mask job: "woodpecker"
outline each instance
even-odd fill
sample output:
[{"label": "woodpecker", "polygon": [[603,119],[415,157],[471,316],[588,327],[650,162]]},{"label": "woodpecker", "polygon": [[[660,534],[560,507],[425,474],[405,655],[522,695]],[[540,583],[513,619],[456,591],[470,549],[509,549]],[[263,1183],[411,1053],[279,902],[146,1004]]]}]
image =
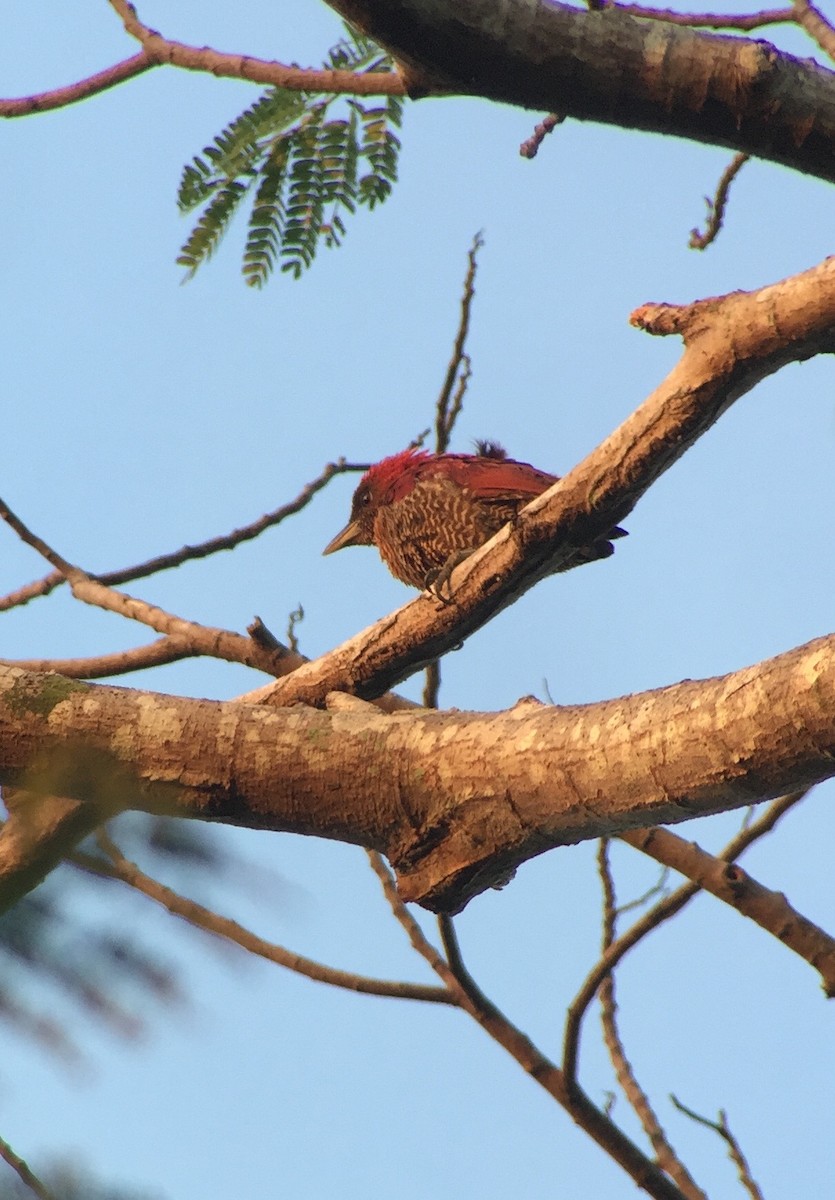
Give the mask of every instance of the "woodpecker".
[{"label": "woodpecker", "polygon": [[[454,567],[496,533],[538,495],[550,488],[559,477],[512,459],[494,442],[477,443],[477,454],[441,454],[409,449],[375,463],[363,476],[354,493],[349,522],[322,551],[326,555],[352,545],[375,545],[392,574],[406,584],[439,592],[439,581],[446,580]],[[626,536],[626,530],[616,527],[577,552],[561,569],[610,556],[615,551],[610,539]]]}]

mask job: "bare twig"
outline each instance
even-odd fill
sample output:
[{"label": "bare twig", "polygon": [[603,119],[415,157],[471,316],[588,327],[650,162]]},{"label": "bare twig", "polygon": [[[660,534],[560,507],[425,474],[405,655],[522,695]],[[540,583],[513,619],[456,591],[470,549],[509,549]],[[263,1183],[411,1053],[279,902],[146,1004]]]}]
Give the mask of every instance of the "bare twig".
[{"label": "bare twig", "polygon": [[[157,556],[142,563],[101,574],[90,575],[99,582],[108,585],[116,585],[146,577],[161,571],[177,567],[188,561],[210,556],[220,551],[231,550],[241,543],[254,539],[263,532],[302,510],[336,475],[367,470],[368,464],[349,463],[342,458],[327,464],[319,476],[305,485],[294,499],[250,523],[230,532],[193,545],[187,545],[176,551]],[[62,571],[56,571],[38,580],[34,581],[0,599],[0,611],[24,604],[35,597],[46,595],[66,581]]]},{"label": "bare twig", "polygon": [[[617,1006],[614,974],[611,970],[601,981],[599,995],[604,1039],[619,1083],[627,1099],[637,1115],[650,1141],[659,1164],[670,1176],[689,1200],[707,1200],[705,1193],[697,1185],[669,1141],[647,1095],[639,1083],[624,1047],[617,1024]],[[598,845],[598,868],[604,895],[602,949],[604,954],[614,942],[617,911],[614,884],[608,860],[608,838],[601,838]]]},{"label": "bare twig", "polygon": [[[448,447],[453,428],[462,407],[466,382],[469,378],[471,365],[465,350],[475,289],[474,285],[477,268],[478,253],[485,243],[480,231],[475,236],[468,254],[468,266],[464,283],[459,323],[451,357],[436,405],[435,434],[435,453],[445,453]],[[455,390],[456,380],[460,386]],[[463,377],[465,386],[460,385]]]},{"label": "bare twig", "polygon": [[41,1200],[55,1200],[54,1195],[31,1169],[24,1159],[20,1157],[4,1139],[0,1138],[0,1157],[15,1171],[22,1183],[26,1186]]},{"label": "bare twig", "polygon": [[629,912],[639,908],[645,908],[649,902],[657,897],[664,897],[669,894],[668,884],[669,868],[663,867],[657,882],[646,889],[644,893],[622,904],[618,905],[615,911],[615,917],[617,918]]},{"label": "bare twig", "polygon": [[283,648],[279,651],[265,651],[251,639],[230,631],[201,625],[186,620],[139,599],[109,588],[91,577],[79,567],[68,562],[37,535],[0,499],[0,515],[22,540],[35,549],[64,575],[77,599],[149,626],[158,632],[175,637],[193,646],[195,652],[257,668],[277,678],[294,670],[302,660]]},{"label": "bare twig", "polygon": [[730,187],[737,174],[751,156],[745,153],[737,153],[721,175],[713,198],[705,197],[707,209],[707,224],[703,233],[696,228],[691,229],[689,243],[690,248],[703,250],[715,240],[722,226]]},{"label": "bare twig", "polygon": [[299,645],[296,630],[297,626],[303,621],[305,614],[301,602],[299,602],[298,607],[289,614],[286,638],[290,650],[295,653],[299,653]]},{"label": "bare twig", "polygon": [[[366,850],[370,864],[381,885],[385,897],[396,919],[404,929],[412,946],[428,963],[449,987],[450,982],[457,984],[449,967],[437,950],[427,939],[418,923],[398,895],[396,883],[382,855],[375,851]],[[451,989],[453,994],[460,989],[456,986]]]},{"label": "bare twig", "polygon": [[[542,121],[536,125],[532,134],[520,144],[519,151],[520,155],[529,159],[535,158],[546,136],[552,132],[557,126],[565,120],[565,114],[550,113]],[[597,7],[590,3],[589,7]]]},{"label": "bare twig", "polygon": [[727,1116],[725,1110],[720,1110],[718,1123],[699,1114],[689,1108],[677,1099],[675,1095],[671,1095],[671,1101],[680,1111],[695,1121],[715,1131],[728,1144],[729,1156],[737,1168],[740,1181],[752,1200],[764,1200],[762,1192],[752,1177],[749,1166],[737,1140],[730,1130],[727,1120]]},{"label": "bare twig", "polygon": [[3,664],[39,672],[53,672],[72,678],[95,679],[147,669],[193,657],[201,651],[181,637],[163,637],[149,645],[133,648],[129,650],[83,658],[59,659],[0,660]]},{"label": "bare twig", "polygon": [[346,70],[312,70],[259,59],[247,55],[223,53],[209,48],[198,48],[168,39],[139,20],[135,6],[125,0],[110,0],[111,5],[122,20],[126,30],[159,65],[168,64],[189,70],[208,72],[219,77],[236,78],[293,90],[361,95],[406,95],[406,89],[398,71],[357,73]]},{"label": "bare twig", "polygon": [[251,953],[314,980],[359,993],[445,1004],[455,1003],[445,988],[435,986],[377,979],[327,966],[259,937],[236,922],[224,917],[181,895],[142,872],[138,866],[126,858],[107,834],[101,829],[97,834],[98,844],[109,861],[96,856],[77,851],[70,856],[70,861],[92,874],[121,881],[194,926],[240,946]]},{"label": "bare twig", "polygon": [[[576,1078],[582,1020],[602,981],[628,952],[653,930],[679,912],[701,889],[700,883],[690,882],[683,885],[662,900],[608,947],[587,977],[568,1009],[564,1033],[563,1068],[570,1087]],[[725,862],[732,861],[751,845],[773,829],[779,819],[808,793],[808,788],[787,795],[772,802],[759,819],[740,831],[719,854],[719,859]]]},{"label": "bare twig", "polygon": [[445,960],[431,944],[398,895],[395,882],[382,857],[374,852],[369,852],[369,858],[396,919],[404,928],[413,946],[429,963],[456,998],[457,1003],[550,1095],[569,1112],[575,1121],[655,1200],[686,1200],[682,1192],[638,1147],[627,1138],[605,1113],[598,1109],[578,1086],[568,1093],[562,1072],[482,993],[464,966],[451,923],[442,923],[441,930],[449,958]]},{"label": "bare twig", "polygon": [[102,92],[139,75],[158,65],[154,57],[143,48],[139,53],[72,84],[59,87],[25,97],[0,99],[0,117],[13,118],[61,108]]},{"label": "bare twig", "polygon": [[835,938],[795,910],[784,895],[767,888],[749,875],[738,865],[716,857],[665,829],[656,828],[651,830],[636,830],[622,835],[622,839],[662,863],[682,873],[703,889],[726,903],[770,933],[782,944],[806,961],[820,974],[824,991],[828,998],[835,996]]},{"label": "bare twig", "polygon": [[138,53],[77,82],[23,97],[0,98],[0,117],[13,118],[62,108],[102,92],[157,67],[166,65],[293,90],[361,95],[406,95],[405,86],[398,72],[331,70],[306,69],[272,60],[262,60],[249,55],[223,53],[206,47],[198,48],[164,38],[140,22],[132,5],[110,0],[129,32],[141,42],[142,48]]},{"label": "bare twig", "polygon": [[656,20],[672,24],[693,27],[724,28],[748,31],[767,25],[781,23],[792,23],[795,19],[793,8],[770,9],[752,13],[734,14],[682,13],[667,9],[653,9],[635,4],[608,4],[604,7],[612,7],[621,12],[643,18]]},{"label": "bare twig", "polygon": [[796,21],[804,30],[830,58],[835,59],[835,27],[826,19],[821,11],[812,4],[810,0],[792,0],[792,10]]}]

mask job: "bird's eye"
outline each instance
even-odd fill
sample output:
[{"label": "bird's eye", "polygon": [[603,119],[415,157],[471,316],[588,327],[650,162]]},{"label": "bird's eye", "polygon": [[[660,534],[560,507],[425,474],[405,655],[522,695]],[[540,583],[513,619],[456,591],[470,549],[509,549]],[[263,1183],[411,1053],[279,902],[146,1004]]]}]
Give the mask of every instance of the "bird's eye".
[{"label": "bird's eye", "polygon": [[367,488],[361,493],[360,498],[360,505],[365,506],[369,504],[371,499],[370,492]]}]

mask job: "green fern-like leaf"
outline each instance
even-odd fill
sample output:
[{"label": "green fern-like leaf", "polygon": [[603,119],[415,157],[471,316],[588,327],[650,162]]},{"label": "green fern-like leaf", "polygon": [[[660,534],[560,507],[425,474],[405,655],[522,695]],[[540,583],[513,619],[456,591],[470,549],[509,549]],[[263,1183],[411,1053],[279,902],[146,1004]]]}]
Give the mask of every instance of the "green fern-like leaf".
[{"label": "green fern-like leaf", "polygon": [[363,35],[360,31],[345,22],[345,36],[329,50],[324,66],[331,69],[361,71],[387,69],[391,69],[391,61],[388,55],[375,43]]},{"label": "green fern-like leaf", "polygon": [[186,212],[191,210],[207,200],[217,188],[219,182],[213,175],[211,167],[200,157],[196,156],[191,163],[185,166],[178,191],[177,202],[181,212]]},{"label": "green fern-like leaf", "polygon": [[[204,207],[177,261],[188,269],[187,279],[214,253],[245,193],[254,192],[242,271],[247,284],[261,288],[279,260],[282,269],[297,278],[312,264],[319,245],[338,246],[345,234],[344,218],[360,204],[372,208],[387,197],[396,178],[400,142],[393,130],[401,125],[402,101],[392,97],[379,106],[367,107],[355,99],[271,88],[233,121],[183,169],[177,200],[182,213]],[[328,52],[324,68],[368,72],[392,70],[392,60],[374,43],[346,24],[345,36]],[[343,111],[330,115],[336,105]]]},{"label": "green fern-like leaf", "polygon": [[399,105],[370,108],[357,105],[362,123],[362,139],[360,147],[360,155],[368,165],[369,171],[359,180],[358,195],[359,202],[371,208],[387,198],[397,177],[398,156],[401,144],[399,139],[392,129],[392,125],[399,126],[403,108]]},{"label": "green fern-like leaf", "polygon": [[248,189],[247,185],[233,180],[221,188],[214,194],[183,247],[177,259],[177,263],[187,268],[187,278],[193,277],[199,266],[210,258],[216,249],[227,229],[235,210]]},{"label": "green fern-like leaf", "polygon": [[267,165],[263,171],[250,216],[249,229],[243,260],[243,274],[248,285],[261,288],[271,274],[284,234],[286,173],[288,150],[286,138],[278,141]]},{"label": "green fern-like leaf", "polygon": [[291,272],[296,279],[312,263],[323,223],[324,203],[324,185],[322,161],[317,152],[319,131],[316,123],[310,122],[293,141],[293,154],[289,170],[289,181],[283,242],[280,250],[283,271]]}]

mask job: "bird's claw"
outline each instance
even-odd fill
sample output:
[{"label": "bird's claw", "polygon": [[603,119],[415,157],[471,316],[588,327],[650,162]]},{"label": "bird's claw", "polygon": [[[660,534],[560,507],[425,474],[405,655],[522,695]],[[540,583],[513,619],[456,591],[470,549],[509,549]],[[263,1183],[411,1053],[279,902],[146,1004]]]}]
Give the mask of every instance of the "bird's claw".
[{"label": "bird's claw", "polygon": [[451,585],[451,576],[456,567],[468,558],[473,552],[473,548],[460,551],[450,556],[440,569],[428,572],[424,581],[424,590],[428,596],[437,600],[443,605],[455,603]]},{"label": "bird's claw", "polygon": [[450,571],[446,573],[442,570],[428,572],[424,581],[424,593],[428,598],[437,600],[441,605],[446,606],[454,603],[449,580]]}]

